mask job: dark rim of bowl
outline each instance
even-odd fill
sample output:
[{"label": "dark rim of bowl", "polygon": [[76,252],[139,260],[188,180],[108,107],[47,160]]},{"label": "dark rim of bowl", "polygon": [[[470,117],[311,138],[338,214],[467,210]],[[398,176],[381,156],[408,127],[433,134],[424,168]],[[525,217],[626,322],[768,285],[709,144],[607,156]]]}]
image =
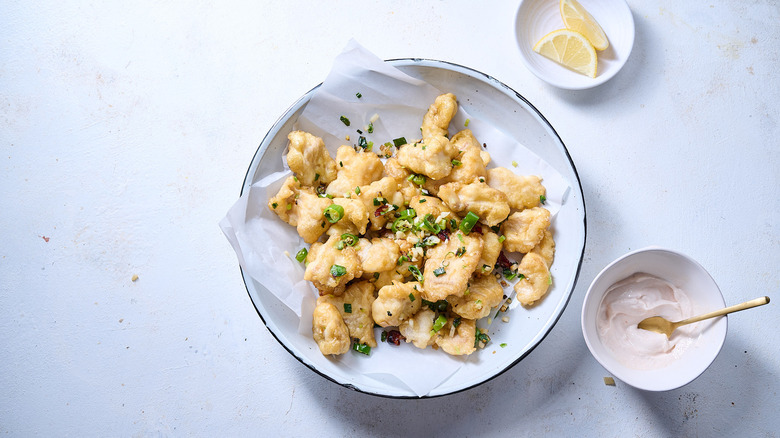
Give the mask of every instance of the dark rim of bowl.
[{"label": "dark rim of bowl", "polygon": [[[320,376],[342,387],[373,396],[395,399],[427,399],[441,397],[456,394],[474,388],[490,381],[501,375],[513,367],[532,352],[549,334],[560,319],[569,303],[576,287],[583,262],[585,246],[587,238],[587,229],[586,206],[580,178],[577,169],[565,144],[553,126],[535,106],[523,96],[509,86],[489,75],[469,67],[450,62],[426,58],[393,58],[384,60],[389,63],[405,61],[410,61],[414,63],[427,62],[449,65],[472,72],[477,76],[483,77],[487,82],[499,85],[505,90],[513,94],[535,112],[538,117],[548,126],[560,144],[575,176],[582,197],[583,211],[583,242],[579,260],[572,285],[561,310],[538,341],[509,365],[482,381],[461,389],[447,393],[434,395],[413,396],[381,394],[361,389],[351,384],[339,382],[306,362],[303,358],[294,353],[269,327],[258,307],[252,298],[243,269],[239,267],[247,293],[258,315],[270,333],[279,344],[301,363]],[[250,172],[257,155],[261,152],[262,146],[275,127],[288,115],[292,108],[299,106],[301,102],[310,98],[311,93],[322,85],[322,82],[312,88],[297,100],[279,117],[266,134],[254,154],[242,184],[240,196],[243,194],[247,179],[251,177]]]}]

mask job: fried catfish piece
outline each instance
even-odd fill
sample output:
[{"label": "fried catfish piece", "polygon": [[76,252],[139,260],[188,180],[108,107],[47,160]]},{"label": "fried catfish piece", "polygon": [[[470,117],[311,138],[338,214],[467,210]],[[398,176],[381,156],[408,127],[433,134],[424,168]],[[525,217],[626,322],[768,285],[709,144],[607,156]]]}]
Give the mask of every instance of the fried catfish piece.
[{"label": "fried catfish piece", "polygon": [[555,248],[555,244],[552,233],[549,229],[548,229],[543,232],[543,237],[539,244],[534,247],[530,252],[540,255],[544,260],[549,269],[554,260]]},{"label": "fried catfish piece", "polygon": [[356,247],[361,263],[362,269],[364,273],[377,273],[387,271],[396,267],[398,259],[402,255],[399,246],[394,240],[387,238],[374,238],[370,240],[366,238],[360,238]]},{"label": "fried catfish piece", "polygon": [[357,342],[373,347],[377,345],[373,332],[374,322],[372,316],[372,307],[375,299],[374,294],[374,285],[367,281],[359,281],[348,286],[342,296],[329,295],[321,296],[318,301],[327,301],[334,305],[339,312],[348,328],[350,338],[359,340]]},{"label": "fried catfish piece", "polygon": [[318,299],[313,315],[312,327],[313,337],[323,355],[335,354],[337,355],[344,354],[349,351],[351,342],[348,328],[337,308],[332,303]]},{"label": "fried catfish piece", "polygon": [[300,182],[295,180],[294,176],[290,176],[285,181],[279,192],[269,200],[268,207],[284,221],[289,224],[296,227],[298,233],[306,243],[315,243],[322,234],[328,230],[330,224],[323,216],[324,211],[331,203],[330,199],[318,197],[311,187],[302,187]]},{"label": "fried catfish piece", "polygon": [[420,142],[416,142],[402,146],[398,149],[397,156],[398,162],[403,166],[418,174],[421,174],[434,179],[440,179],[449,175],[453,168],[452,160],[460,153],[445,136],[433,137],[425,138]]},{"label": "fried catfish piece", "polygon": [[517,175],[507,168],[500,167],[487,170],[487,184],[491,187],[501,191],[507,196],[509,205],[512,209],[521,210],[536,207],[540,205],[542,197],[546,195],[546,188],[542,185],[540,177],[533,175]]},{"label": "fried catfish piece", "polygon": [[523,256],[518,268],[518,273],[525,276],[515,284],[514,289],[518,300],[522,305],[527,306],[534,304],[546,294],[552,281],[548,267],[543,257],[536,253],[532,252]]},{"label": "fried catfish piece", "polygon": [[498,305],[503,300],[503,289],[496,278],[492,275],[471,278],[467,293],[460,297],[452,296],[446,298],[450,304],[453,312],[464,318],[476,320],[488,316],[492,308]]},{"label": "fried catfish piece", "polygon": [[423,118],[421,129],[423,138],[436,137],[448,137],[448,127],[458,108],[457,99],[455,95],[451,93],[439,95],[430,106]]},{"label": "fried catfish piece", "polygon": [[481,222],[491,227],[497,225],[507,218],[510,212],[510,208],[505,194],[497,190],[490,187],[485,182],[476,182],[469,184],[464,184],[456,182],[452,182],[444,185],[439,188],[438,196],[453,210],[460,213],[470,211],[479,216]]},{"label": "fried catfish piece", "polygon": [[312,282],[321,295],[333,294],[338,295],[343,293],[348,282],[362,275],[362,269],[357,251],[352,247],[348,246],[338,249],[340,236],[330,236],[325,243],[316,242],[311,245],[307,257],[307,263],[304,275],[304,279]]},{"label": "fried catfish piece", "polygon": [[383,164],[376,154],[368,152],[356,152],[353,147],[344,145],[338,148],[336,162],[338,173],[336,179],[327,186],[326,191],[327,194],[335,197],[346,197],[354,194],[356,187],[367,185],[381,178],[383,170]]},{"label": "fried catfish piece", "polygon": [[327,184],[336,179],[337,175],[337,171],[336,162],[329,154],[322,139],[304,131],[292,131],[288,136],[289,144],[289,148],[287,156],[287,162],[291,170],[296,174],[303,185],[308,186],[315,186],[321,183]]},{"label": "fried catfish piece", "polygon": [[434,343],[447,353],[451,355],[469,355],[477,349],[474,345],[476,336],[476,321],[469,319],[461,319],[455,328],[454,318],[449,318],[444,327],[437,333],[434,339]]},{"label": "fried catfish piece", "polygon": [[476,271],[475,272],[476,275],[486,275],[492,273],[503,246],[502,242],[497,234],[491,231],[483,232],[483,245],[482,254]]},{"label": "fried catfish piece", "polygon": [[465,235],[460,231],[452,235],[445,241],[433,247],[428,250],[423,272],[424,284],[423,297],[429,301],[436,301],[444,299],[450,296],[463,296],[467,288],[469,279],[476,268],[481,257],[483,242],[481,237],[477,234]]},{"label": "fried catfish piece", "polygon": [[550,212],[542,207],[536,207],[512,213],[502,226],[502,231],[506,239],[504,243],[504,248],[509,251],[516,252],[527,253],[540,243],[544,235],[544,231],[550,226]]},{"label": "fried catfish piece", "polygon": [[435,312],[427,308],[423,308],[410,318],[402,322],[398,327],[400,332],[404,337],[407,343],[412,343],[416,348],[424,349],[428,346],[433,344],[434,333],[433,328],[434,320],[436,316]]},{"label": "fried catfish piece", "polygon": [[397,182],[391,177],[384,177],[365,186],[360,186],[360,193],[357,197],[366,207],[372,230],[381,230],[387,222],[391,212],[403,205],[403,196],[397,192]]},{"label": "fried catfish piece", "polygon": [[372,314],[375,323],[383,327],[398,326],[411,317],[420,309],[422,301],[421,295],[422,287],[418,282],[412,282],[406,283],[395,282],[379,289],[377,298],[373,303]]}]

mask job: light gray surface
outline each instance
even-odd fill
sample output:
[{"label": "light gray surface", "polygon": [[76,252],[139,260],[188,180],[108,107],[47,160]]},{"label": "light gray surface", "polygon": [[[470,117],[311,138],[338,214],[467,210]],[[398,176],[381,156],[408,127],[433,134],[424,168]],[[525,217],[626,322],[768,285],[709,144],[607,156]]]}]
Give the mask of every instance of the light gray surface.
[{"label": "light gray surface", "polygon": [[[513,35],[517,2],[490,2],[490,6],[465,0],[448,2],[316,1],[217,4],[135,2],[121,7],[83,2],[3,2],[0,32],[0,289],[0,433],[7,435],[283,435],[410,436],[422,434],[518,436],[538,434],[628,436],[776,436],[780,430],[777,331],[780,319],[776,303],[730,316],[726,345],[712,367],[691,385],[666,393],[643,393],[618,382],[616,388],[603,385],[604,369],[589,355],[579,330],[579,313],[586,287],[604,265],[629,250],[653,244],[674,248],[690,255],[712,273],[729,305],[767,294],[774,299],[779,288],[778,179],[780,11],[775,1],[713,2],[629,1],[636,23],[635,49],[623,70],[609,82],[589,91],[569,92],[548,87],[522,67]],[[266,331],[244,290],[235,256],[216,225],[237,196],[247,167],[266,130],[291,103],[323,79],[350,36],[383,58],[428,57],[466,65],[492,75],[521,93],[547,117],[567,145],[581,176],[588,214],[588,240],[580,280],[567,310],[545,341],[515,368],[476,389],[434,400],[390,400],[352,392],[323,379],[294,360]]]}]

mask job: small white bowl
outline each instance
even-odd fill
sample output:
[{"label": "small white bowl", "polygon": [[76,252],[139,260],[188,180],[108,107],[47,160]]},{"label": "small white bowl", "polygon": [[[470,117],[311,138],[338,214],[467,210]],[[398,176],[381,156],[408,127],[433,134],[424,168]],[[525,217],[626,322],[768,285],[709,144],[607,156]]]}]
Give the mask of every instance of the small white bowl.
[{"label": "small white bowl", "polygon": [[648,370],[641,370],[630,368],[620,362],[602,342],[597,331],[597,317],[602,298],[611,285],[636,273],[641,272],[656,276],[680,288],[688,295],[697,315],[726,307],[724,299],[716,283],[704,268],[691,258],[676,251],[655,247],[650,247],[631,252],[619,258],[604,268],[591,283],[584,300],[581,319],[583,335],[587,345],[595,359],[615,377],[627,384],[639,389],[651,391],[666,391],[681,387],[692,381],[704,372],[718,355],[724,343],[727,331],[727,316],[719,317],[697,323],[699,331],[698,338],[680,358],[663,368]]},{"label": "small white bowl", "polygon": [[552,31],[565,28],[560,12],[558,0],[522,0],[519,6],[516,19],[516,36],[522,60],[528,69],[539,78],[552,85],[563,89],[578,90],[594,87],[603,83],[610,79],[623,67],[631,52],[634,42],[635,30],[632,12],[624,0],[579,0],[580,4],[590,13],[603,29],[611,45],[605,51],[597,51],[598,57],[597,77],[592,78],[573,71],[533,51],[533,46],[544,36]]}]

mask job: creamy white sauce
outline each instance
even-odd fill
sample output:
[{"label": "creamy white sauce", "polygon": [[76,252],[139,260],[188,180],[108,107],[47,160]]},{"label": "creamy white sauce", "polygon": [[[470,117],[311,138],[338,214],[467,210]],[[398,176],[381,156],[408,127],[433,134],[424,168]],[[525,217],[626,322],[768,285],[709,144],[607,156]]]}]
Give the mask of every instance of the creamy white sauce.
[{"label": "creamy white sauce", "polygon": [[663,368],[681,357],[696,340],[698,333],[694,324],[681,327],[674,331],[670,339],[664,335],[637,328],[639,321],[652,316],[661,316],[673,322],[694,316],[692,304],[684,291],[657,277],[643,273],[637,273],[610,286],[600,304],[596,323],[600,339],[621,363],[630,368],[646,370]]}]

